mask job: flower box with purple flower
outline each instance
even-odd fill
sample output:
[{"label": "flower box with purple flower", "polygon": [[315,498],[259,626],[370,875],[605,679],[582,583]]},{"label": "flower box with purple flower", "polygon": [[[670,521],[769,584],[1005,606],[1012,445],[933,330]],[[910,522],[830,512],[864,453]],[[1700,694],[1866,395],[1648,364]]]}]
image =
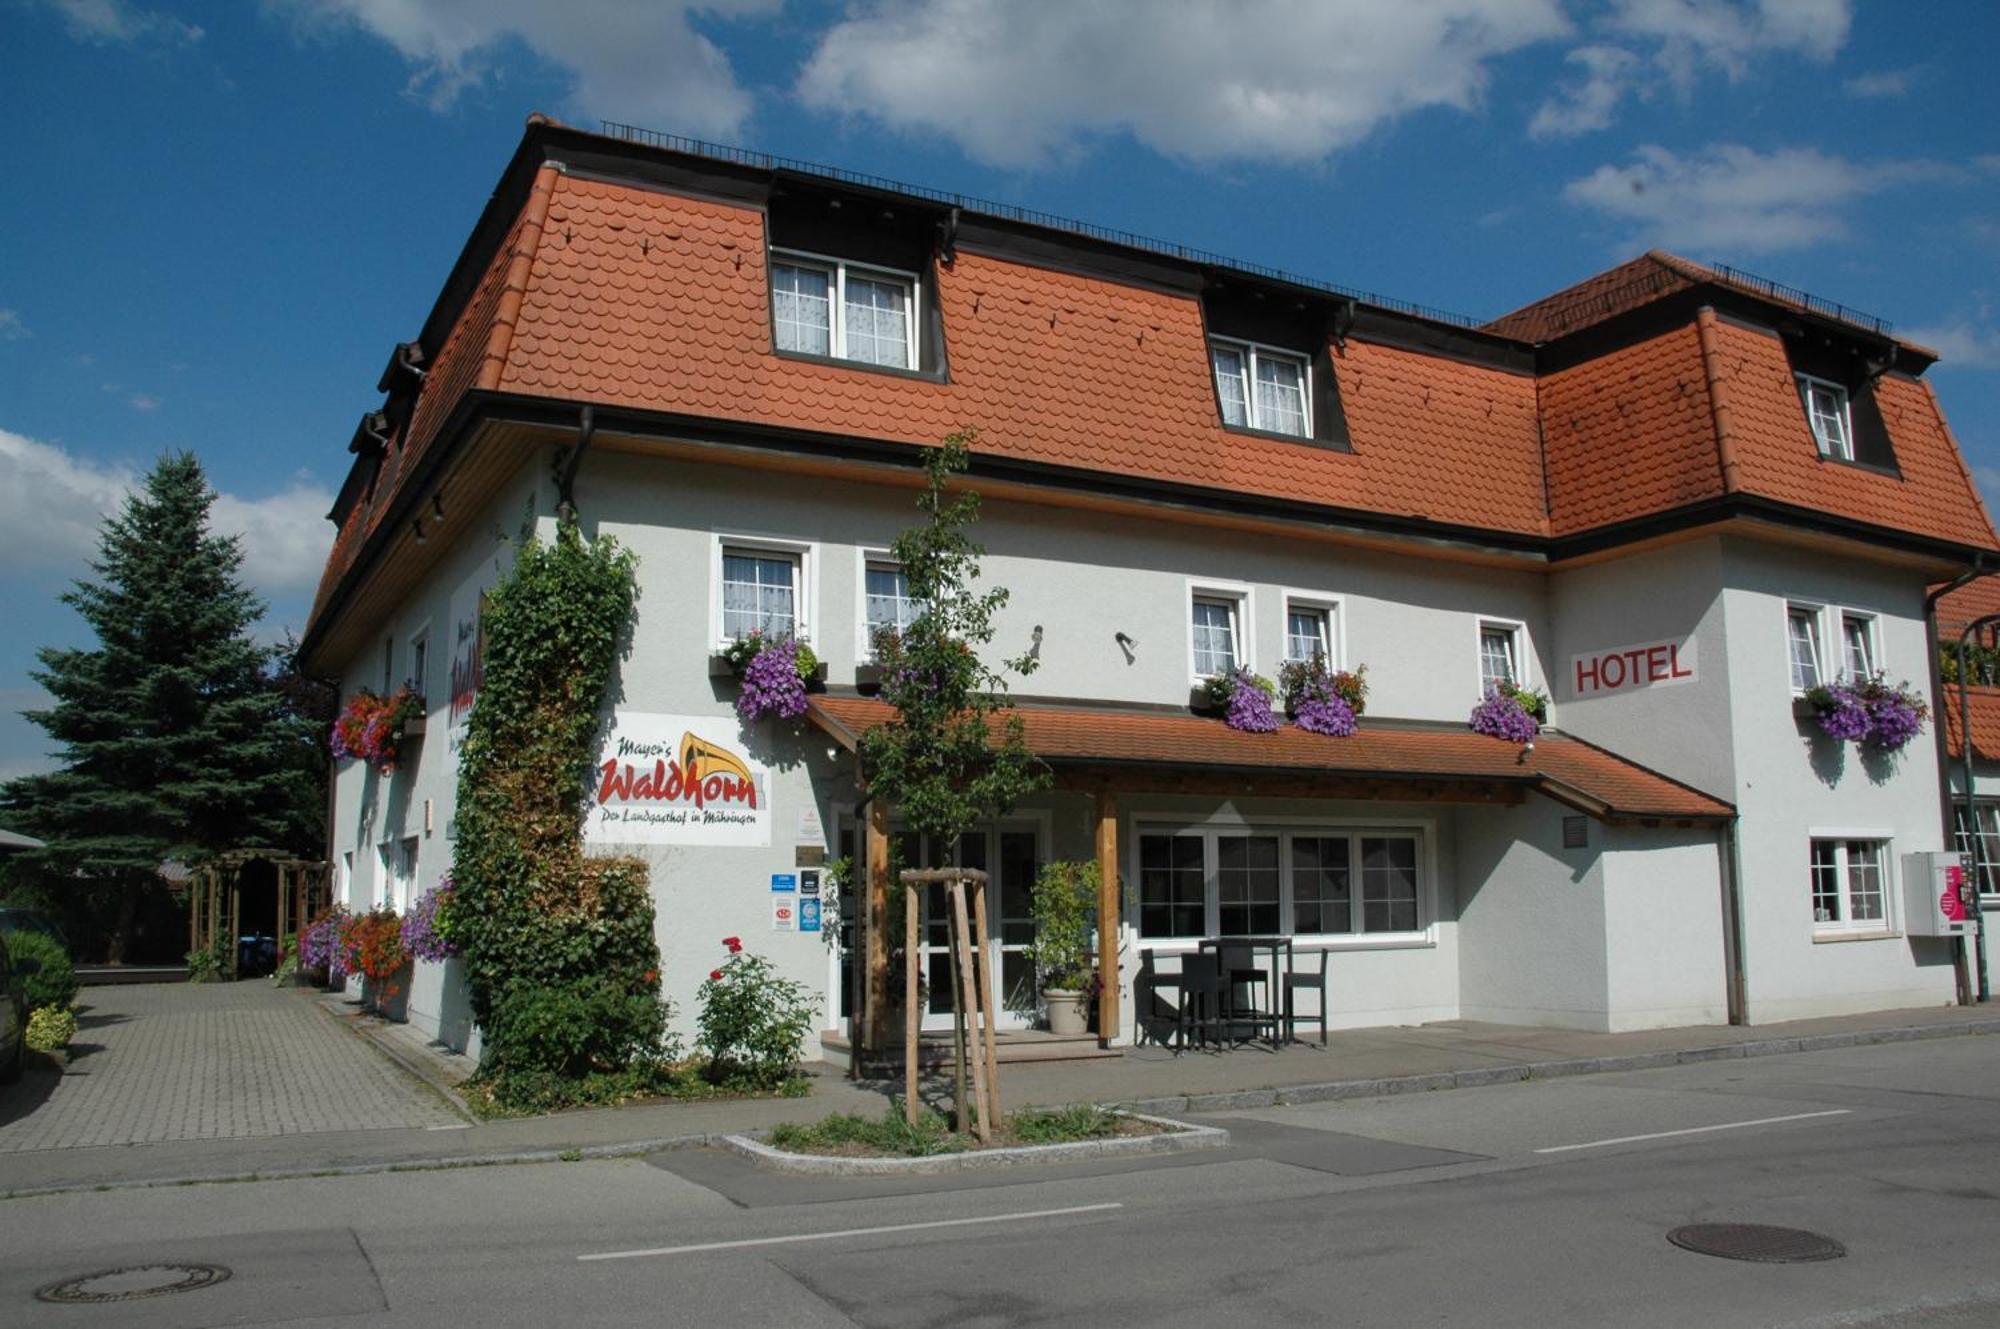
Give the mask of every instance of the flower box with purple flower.
[{"label": "flower box with purple flower", "polygon": [[1468,723],[1475,732],[1511,742],[1526,744],[1539,734],[1540,723],[1523,702],[1520,689],[1494,687],[1488,688],[1479,704],[1473,709]]},{"label": "flower box with purple flower", "polygon": [[1231,728],[1246,732],[1273,732],[1280,726],[1273,707],[1277,694],[1275,685],[1269,680],[1244,668],[1208,678],[1196,688],[1197,708],[1221,712],[1225,723]]},{"label": "flower box with purple flower", "polygon": [[1896,753],[1920,732],[1929,715],[1927,702],[1906,682],[1890,686],[1881,674],[1859,679],[1848,679],[1807,690],[1794,706],[1815,721],[1822,733],[1835,740],[1853,742],[1876,751]]}]

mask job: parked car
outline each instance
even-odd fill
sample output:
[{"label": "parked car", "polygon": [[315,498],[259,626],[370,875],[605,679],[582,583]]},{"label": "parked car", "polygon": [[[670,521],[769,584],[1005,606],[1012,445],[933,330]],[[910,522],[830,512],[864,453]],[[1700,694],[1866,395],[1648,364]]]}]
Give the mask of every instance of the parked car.
[{"label": "parked car", "polygon": [[10,1083],[19,1079],[25,1066],[27,1017],[26,1001],[18,975],[6,947],[0,944],[0,1082]]},{"label": "parked car", "polygon": [[30,931],[42,933],[58,943],[67,952],[69,948],[66,936],[55,922],[44,915],[30,909],[19,907],[0,907],[0,942],[16,931]]}]

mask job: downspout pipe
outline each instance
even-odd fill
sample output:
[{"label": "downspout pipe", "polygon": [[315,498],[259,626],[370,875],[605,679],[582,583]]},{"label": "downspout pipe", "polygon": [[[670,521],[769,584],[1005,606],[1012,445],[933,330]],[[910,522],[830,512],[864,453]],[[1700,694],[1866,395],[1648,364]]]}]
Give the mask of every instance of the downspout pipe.
[{"label": "downspout pipe", "polygon": [[[1948,701],[1942,678],[1942,644],[1938,630],[1937,607],[1944,598],[1990,572],[1984,555],[1977,555],[1970,567],[1948,583],[1927,594],[1924,607],[1924,620],[1929,657],[1928,663],[1932,697],[1936,699],[1941,716]],[[1951,791],[1950,759],[1946,743],[1936,744],[1943,843],[1948,847],[1956,843],[1955,811],[1956,803]],[[1954,946],[1958,1001],[1963,1006],[1974,1001],[1975,987],[1971,971],[1971,958],[1961,937]],[[1961,695],[1961,733],[1966,732],[1963,699]],[[1960,654],[1960,678],[1964,678],[1964,658]],[[1971,785],[1967,780],[1968,809],[1971,805]],[[1968,810],[1968,825],[1975,825]]]},{"label": "downspout pipe", "polygon": [[1748,1025],[1746,962],[1743,935],[1740,852],[1738,829],[1740,818],[1733,817],[1721,827],[1719,850],[1722,884],[1726,1008],[1728,1023],[1733,1026]]},{"label": "downspout pipe", "polygon": [[1976,1001],[1982,1004],[1990,1000],[1988,960],[1984,911],[1979,899],[1983,882],[1982,849],[1977,827],[1974,791],[1974,746],[1969,719],[1968,646],[1970,637],[1981,628],[2000,623],[2000,614],[1988,614],[1966,624],[1959,635],[1956,651],[1958,674],[1957,684],[1966,834],[1971,859],[1973,942],[1976,966]]},{"label": "downspout pipe", "polygon": [[595,427],[594,406],[584,405],[580,410],[578,439],[558,464],[555,476],[558,500],[558,516],[565,520],[574,520],[576,513],[574,501],[574,482],[584,455],[594,437]]}]

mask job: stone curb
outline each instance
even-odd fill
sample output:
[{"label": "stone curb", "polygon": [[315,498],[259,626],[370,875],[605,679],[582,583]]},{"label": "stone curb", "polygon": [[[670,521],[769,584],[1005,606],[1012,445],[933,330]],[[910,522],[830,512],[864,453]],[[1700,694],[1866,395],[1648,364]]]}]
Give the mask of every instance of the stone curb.
[{"label": "stone curb", "polygon": [[378,1018],[357,1010],[349,1011],[335,1008],[336,1004],[323,995],[313,998],[313,1003],[321,1012],[363,1039],[407,1074],[416,1079],[442,1098],[456,1115],[466,1123],[477,1124],[480,1120],[456,1088],[441,1077],[422,1059],[379,1032]]},{"label": "stone curb", "polygon": [[2000,1018],[1949,1024],[1897,1027],[1720,1044],[1703,1047],[1468,1069],[1462,1071],[1296,1085],[1268,1089],[1170,1096],[1134,1100],[1124,1105],[1139,1113],[1224,1112],[1520,1082],[1530,1080],[1653,1069],[1718,1060],[1739,1059],[1949,1037],[2000,1034]]},{"label": "stone curb", "polygon": [[117,1181],[14,1188],[0,1193],[0,1201],[85,1192],[104,1192],[198,1185],[294,1180],[642,1157],[673,1150],[697,1148],[720,1143],[720,1134],[692,1134],[564,1149],[544,1149],[358,1163],[314,1168],[276,1169]]},{"label": "stone curb", "polygon": [[[1448,1088],[1467,1088],[1585,1074],[1625,1072],[1732,1057],[1744,1058],[1839,1049],[1864,1045],[2000,1034],[2000,1018],[1946,1024],[1826,1033],[1697,1048],[1469,1069],[1455,1072],[1343,1081],[1239,1092],[1158,1097],[1122,1103],[1127,1110],[1146,1115],[1170,1115],[1194,1111],[1227,1111],[1383,1096]],[[725,1133],[694,1134],[564,1149],[543,1149],[375,1162],[323,1167],[193,1175],[169,1178],[24,1187],[0,1192],[0,1199],[171,1186],[315,1178],[644,1156],[669,1150],[717,1145],[729,1147]],[[1208,1148],[1216,1145],[1181,1145],[1185,1148]],[[1150,1141],[1176,1137],[1139,1137]]]},{"label": "stone curb", "polygon": [[1175,1128],[1163,1134],[1003,1148],[908,1158],[850,1157],[803,1154],[779,1150],[749,1135],[725,1134],[715,1140],[720,1147],[748,1158],[759,1167],[792,1174],[836,1177],[928,1175],[1029,1165],[1166,1154],[1223,1148],[1230,1144],[1230,1133],[1222,1128],[1175,1121],[1134,1111],[1131,1116]]}]

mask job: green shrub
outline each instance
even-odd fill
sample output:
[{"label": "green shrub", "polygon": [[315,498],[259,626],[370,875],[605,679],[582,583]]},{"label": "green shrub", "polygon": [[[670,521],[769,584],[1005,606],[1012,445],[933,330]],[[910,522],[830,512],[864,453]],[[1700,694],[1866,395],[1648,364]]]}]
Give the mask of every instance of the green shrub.
[{"label": "green shrub", "polygon": [[762,1089],[777,1088],[789,1079],[813,1028],[817,1001],[801,983],[778,976],[767,959],[742,951],[739,939],[729,937],[730,957],[701,984],[698,1022],[701,1045],[710,1057],[709,1076],[715,1082]]},{"label": "green shrub", "polygon": [[1111,1109],[1093,1104],[1081,1104],[1064,1108],[1026,1109],[1015,1113],[1007,1123],[1015,1139],[1024,1144],[1049,1144],[1110,1137],[1119,1134],[1120,1115]]},{"label": "green shrub", "polygon": [[77,1032],[78,1022],[74,1012],[68,1005],[40,1007],[30,1015],[26,1032],[26,1043],[30,1049],[43,1052],[55,1052],[67,1047]]},{"label": "green shrub", "polygon": [[1095,972],[1094,928],[1100,880],[1097,862],[1054,860],[1043,866],[1032,888],[1031,905],[1036,931],[1029,951],[1043,989],[1079,990],[1088,986]]},{"label": "green shrub", "polygon": [[666,1043],[667,1007],[653,991],[631,991],[607,976],[590,976],[533,985],[515,983],[503,991],[485,1035],[493,1044],[489,1073],[503,1081],[540,1075],[575,1078],[670,1059]]},{"label": "green shrub", "polygon": [[226,977],[228,966],[227,941],[219,937],[209,948],[189,951],[185,956],[189,983],[201,983],[219,981]]},{"label": "green shrub", "polygon": [[811,1124],[783,1123],[773,1127],[768,1140],[774,1148],[801,1153],[850,1152],[860,1149],[900,1156],[925,1156],[963,1151],[965,1145],[963,1137],[952,1135],[948,1118],[931,1109],[922,1109],[915,1125],[907,1121],[900,1100],[878,1119],[837,1113]]},{"label": "green shrub", "polygon": [[30,1012],[49,1007],[67,1007],[73,1003],[79,988],[73,962],[62,945],[44,933],[22,930],[7,935],[7,945],[12,965],[18,971],[25,969],[34,971],[21,974],[21,986]]}]

